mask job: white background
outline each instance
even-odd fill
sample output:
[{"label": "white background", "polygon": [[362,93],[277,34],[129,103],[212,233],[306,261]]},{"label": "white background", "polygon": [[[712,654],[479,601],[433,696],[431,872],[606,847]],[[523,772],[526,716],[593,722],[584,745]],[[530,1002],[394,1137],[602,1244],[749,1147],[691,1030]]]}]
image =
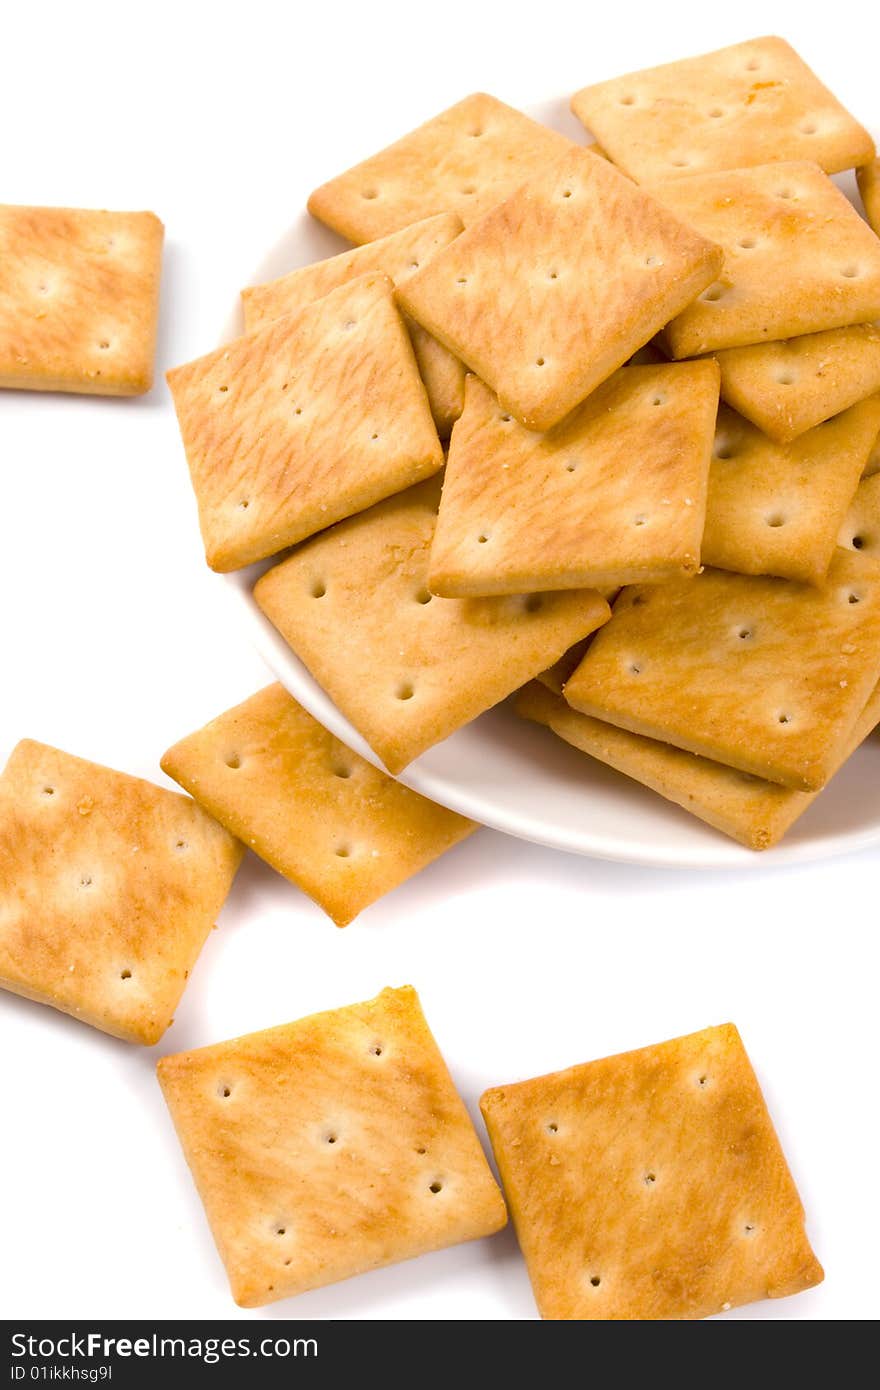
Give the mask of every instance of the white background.
[{"label": "white background", "polygon": [[[809,1231],[828,1274],[824,1286],[794,1299],[758,1305],[728,1317],[862,1319],[876,1316],[880,1202],[873,1197],[877,1154],[877,851],[794,869],[757,868],[740,876],[656,871],[578,860],[481,832],[342,931],[258,861],[247,861],[168,1035],[152,1053],[119,1043],[40,1006],[0,996],[0,1221],[0,1312],[7,1317],[533,1318],[535,1306],[511,1232],[253,1312],[235,1309],[154,1079],[155,1057],[370,996],[386,983],[413,982],[473,1114],[482,1088],[732,1019],[741,1027],[809,1212]],[[865,122],[880,126],[875,45],[864,42],[865,4],[609,5],[444,1],[443,5],[111,4],[4,7],[1,106],[4,202],[155,209],[167,225],[159,369],[211,349],[240,285],[318,183],[475,88],[526,107],[600,78],[766,32],[785,33]],[[25,734],[160,782],[159,757],[167,745],[265,683],[269,675],[240,633],[224,585],[203,566],[194,509],[167,391],[161,379],[149,398],[131,402],[4,393],[0,402],[0,757]]]}]

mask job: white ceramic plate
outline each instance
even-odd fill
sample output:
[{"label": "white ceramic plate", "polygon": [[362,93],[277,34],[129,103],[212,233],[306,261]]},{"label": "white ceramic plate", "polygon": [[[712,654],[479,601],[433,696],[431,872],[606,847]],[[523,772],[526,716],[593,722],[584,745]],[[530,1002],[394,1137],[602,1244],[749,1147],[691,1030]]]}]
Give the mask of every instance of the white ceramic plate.
[{"label": "white ceramic plate", "polygon": [[[399,780],[427,796],[484,824],[531,841],[587,856],[647,865],[722,868],[783,864],[826,857],[880,843],[880,738],[868,740],[780,845],[759,855],[746,850],[648,790],[568,746],[546,730],[518,719],[505,704],[492,710],[424,754],[406,769]],[[247,630],[267,663],[295,698],[347,745],[379,766],[378,760],[257,608],[250,591],[268,561],[226,577]],[[347,248],[347,244],[303,213],[257,266],[250,280],[254,284]],[[581,142],[584,134],[562,100],[531,110],[536,118]],[[239,334],[244,326],[238,305],[226,325],[225,339]]]}]

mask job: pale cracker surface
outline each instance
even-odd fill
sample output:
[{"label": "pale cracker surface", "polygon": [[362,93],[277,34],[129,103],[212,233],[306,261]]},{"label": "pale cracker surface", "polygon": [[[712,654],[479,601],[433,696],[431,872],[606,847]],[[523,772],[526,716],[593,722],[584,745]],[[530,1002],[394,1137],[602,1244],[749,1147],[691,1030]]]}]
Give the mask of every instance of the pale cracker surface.
[{"label": "pale cracker surface", "polygon": [[677,216],[724,248],[724,266],[713,283],[666,328],[665,337],[674,358],[860,324],[880,317],[880,242],[834,183],[814,164],[801,162],[776,164],[652,183],[651,190]]},{"label": "pale cracker surface", "polygon": [[505,409],[529,428],[549,430],[708,286],[722,270],[722,252],[607,163],[574,146],[569,153],[549,165],[456,240],[400,288],[397,297],[410,314],[460,358],[497,393]]},{"label": "pale cracker surface", "polygon": [[[243,289],[242,297],[246,331],[250,332],[288,313],[301,310],[308,304],[365,273],[378,272],[387,275],[397,284],[401,284],[455,238],[462,230],[461,220],[456,214],[448,213],[426,219],[389,236],[315,263],[298,268],[275,280]],[[463,408],[465,371],[463,365],[414,321],[409,320],[407,325],[438,433],[445,439]]]},{"label": "pale cracker surface", "polygon": [[392,281],[375,272],[345,284],[313,303],[168,374],[197,501],[207,561],[216,570],[233,570],[275,553],[442,468],[443,455],[406,329],[394,302]]},{"label": "pale cracker surface", "polygon": [[453,431],[430,562],[429,583],[432,592],[451,597],[599,586],[658,580],[698,570],[705,517],[706,489],[718,401],[719,372],[712,361],[621,368],[555,429],[541,436],[527,430],[503,410],[494,394],[477,377],[468,376],[465,412]]},{"label": "pale cracker surface", "polygon": [[149,390],[153,382],[164,227],[154,214],[0,205],[0,387],[120,396],[139,395]]},{"label": "pale cracker surface", "polygon": [[384,989],[375,999],[160,1060],[157,1073],[237,1303],[248,1308],[259,1306],[427,1252],[494,1233],[506,1224],[506,1209],[475,1132],[412,988]]},{"label": "pale cracker surface", "polygon": [[346,747],[295,701],[279,683],[260,691],[178,743],[163,756],[162,768],[234,835],[315,900],[339,927],[347,925],[360,911],[390,891],[476,829],[475,823],[431,802],[388,776]]},{"label": "pale cracker surface", "polygon": [[337,706],[358,729],[390,770],[397,773],[419,754],[502,699],[558,659],[567,648],[608,620],[608,603],[592,590],[480,599],[445,599],[431,596],[427,585],[429,554],[439,500],[439,484],[434,480],[388,501],[308,542],[261,578],[254,589],[256,601]]},{"label": "pale cracker surface", "polygon": [[153,1045],[169,1027],[189,975],[227,895],[242,855],[242,847],[189,797],[25,739],[14,748],[0,783],[0,987],[60,1010],[103,1031],[132,1042]]},{"label": "pale cracker surface", "polygon": [[857,170],[857,178],[858,186],[865,208],[868,220],[875,233],[880,234],[880,158],[876,158]]},{"label": "pale cracker surface", "polygon": [[638,182],[759,165],[776,161],[812,160],[830,174],[863,164],[874,156],[874,141],[783,38],[764,37],[585,87],[572,97],[572,111],[601,142],[613,161]]},{"label": "pale cracker surface", "polygon": [[[541,682],[530,683],[517,695],[516,710],[521,716],[545,726],[569,744],[646,787],[750,849],[763,850],[777,844],[815,800],[819,792],[803,792],[744,773],[666,743],[650,739],[576,711],[554,692],[542,675]],[[880,692],[876,687],[842,751],[841,765],[880,722]]]},{"label": "pale cracker surface", "polygon": [[380,152],[318,188],[308,200],[309,212],[354,243],[370,242],[437,213],[456,213],[465,225],[472,224],[534,174],[572,147],[572,141],[489,95],[477,93],[467,97]]},{"label": "pale cracker surface", "polygon": [[880,397],[874,395],[786,444],[776,443],[726,405],[719,412],[709,486],[702,554],[705,564],[748,574],[770,574],[818,584],[825,577],[834,551],[838,533],[880,430]]},{"label": "pale cracker surface", "polygon": [[777,442],[785,443],[874,393],[880,392],[880,331],[875,324],[860,324],[775,342],[728,349],[715,355],[721,370],[721,394],[728,403]]},{"label": "pale cracker surface", "polygon": [[540,1313],[545,1319],[622,1320],[699,1319],[761,1298],[788,1296],[821,1282],[824,1274],[807,1240],[803,1208],[756,1077],[735,1026],[726,1024],[645,1048],[487,1091],[480,1102]]},{"label": "pale cracker surface", "polygon": [[823,587],[707,569],[697,578],[623,590],[615,605],[612,620],[591,644],[586,656],[564,688],[567,701],[582,712],[761,777],[806,791],[819,790],[838,766],[848,737],[880,677],[880,569],[839,549]]}]

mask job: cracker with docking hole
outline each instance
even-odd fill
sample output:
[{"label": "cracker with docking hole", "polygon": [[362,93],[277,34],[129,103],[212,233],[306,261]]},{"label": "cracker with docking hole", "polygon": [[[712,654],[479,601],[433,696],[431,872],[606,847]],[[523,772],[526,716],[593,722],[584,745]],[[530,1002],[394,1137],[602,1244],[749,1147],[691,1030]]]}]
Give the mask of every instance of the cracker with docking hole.
[{"label": "cracker with docking hole", "polygon": [[639,183],[791,160],[811,160],[831,174],[863,164],[874,156],[873,140],[784,39],[764,36],[692,58],[629,74],[583,88],[572,97],[571,110],[604,146],[612,160]]},{"label": "cracker with docking hole", "polygon": [[665,328],[664,338],[675,358],[839,328],[880,318],[880,242],[843,194],[814,163],[782,163],[653,183],[650,191],[680,219],[724,248],[724,265],[712,284]]},{"label": "cracker with docking hole", "polygon": [[476,824],[405,787],[346,747],[300,706],[279,683],[261,690],[175,745],[162,758],[162,769],[183,786],[217,821],[306,893],[340,926],[346,926],[355,916],[475,830]]},{"label": "cracker with docking hole", "polygon": [[786,444],[777,444],[725,405],[719,411],[713,461],[711,466],[702,553],[705,564],[746,574],[768,574],[819,584],[827,573],[840,528],[880,430],[880,395],[863,401]]},{"label": "cracker with docking hole", "polygon": [[863,201],[868,221],[875,232],[880,236],[880,158],[875,158],[869,163],[857,169],[857,183]]},{"label": "cracker with docking hole", "polygon": [[208,565],[217,570],[230,571],[272,555],[441,469],[443,454],[406,329],[394,302],[392,281],[375,272],[346,283],[319,300],[168,374],[197,502]]},{"label": "cracker with docking hole", "polygon": [[0,205],[0,387],[129,397],[147,392],[153,384],[164,227],[153,213]]},{"label": "cracker with docking hole", "polygon": [[880,390],[880,331],[874,324],[861,324],[780,341],[724,350],[715,355],[721,370],[721,395],[731,406],[777,442],[785,443]]},{"label": "cracker with docking hole", "polygon": [[[794,823],[806,812],[820,793],[800,791],[755,777],[665,743],[633,733],[572,709],[542,676],[541,681],[528,684],[517,696],[516,711],[524,718],[543,725],[572,746],[639,783],[752,850],[762,851],[778,843]],[[876,687],[842,750],[841,765],[880,723],[880,692]]]},{"label": "cracker with docking hole", "polygon": [[[546,689],[561,696],[566,682],[583,659],[589,646],[591,638],[587,637],[575,643],[551,666],[538,674],[536,681],[541,683]],[[617,592],[610,590],[603,595],[612,604]],[[528,685],[521,689],[529,689]]]},{"label": "cracker with docking hole", "polygon": [[575,145],[569,140],[488,94],[478,93],[468,96],[383,150],[316,189],[308,200],[309,212],[350,241],[361,244],[381,238],[432,215],[455,212],[466,226],[478,220],[526,180]]},{"label": "cracker with docking hole", "polygon": [[438,479],[394,497],[305,544],[259,579],[253,592],[257,603],[341,711],[355,725],[391,772],[399,772],[415,757],[511,693],[609,618],[608,603],[592,590],[479,599],[445,599],[432,596],[428,588],[428,562],[440,492]]},{"label": "cracker with docking hole", "polygon": [[27,739],[15,747],[0,782],[0,987],[54,1008],[126,1041],[152,1046],[169,1027],[189,975],[229,891],[243,848],[190,798]]},{"label": "cracker with docking hole", "polygon": [[611,586],[697,572],[705,517],[707,481],[719,394],[719,372],[713,361],[621,368],[557,427],[544,435],[531,433],[504,411],[493,392],[473,375],[468,376],[465,409],[452,435],[430,563],[429,584],[432,592],[450,597]]},{"label": "cracker with docking hole", "polygon": [[777,578],[748,576],[708,568],[697,578],[625,589],[615,603],[612,620],[591,644],[586,656],[565,686],[566,701],[584,713],[752,774],[806,791],[819,790],[838,765],[848,737],[880,676],[880,569],[838,549],[821,588]]},{"label": "cracker with docking hole", "polygon": [[551,429],[710,284],[721,271],[723,253],[605,161],[574,146],[466,231],[398,290],[399,303],[497,393],[503,406],[528,428]]},{"label": "cracker with docking hole", "polygon": [[800,1292],[822,1281],[823,1273],[806,1236],[804,1210],[754,1072],[735,1025],[725,1024],[652,1046],[486,1091],[480,1103],[539,1310],[543,1318],[559,1320],[672,1320],[704,1318],[742,1304]]},{"label": "cracker with docking hole", "polygon": [[[251,332],[289,313],[298,311],[342,285],[365,273],[378,272],[387,275],[397,284],[402,283],[456,237],[463,227],[457,214],[447,213],[422,221],[389,236],[363,246],[293,270],[280,278],[243,289],[242,299],[246,331]],[[465,369],[459,361],[414,321],[409,320],[407,324],[420,373],[424,382],[436,427],[442,438],[447,438],[463,407]]]},{"label": "cracker with docking hole", "polygon": [[880,473],[873,473],[861,481],[839,532],[838,543],[841,547],[857,552],[862,559],[869,561],[880,561]]},{"label": "cracker with docking hole", "polygon": [[188,1052],[164,1057],[158,1064],[158,1077],[237,1303],[256,1307],[424,1253],[493,1234],[506,1224],[506,1208],[470,1119],[424,1017],[416,991],[407,987],[383,990],[375,999]]}]

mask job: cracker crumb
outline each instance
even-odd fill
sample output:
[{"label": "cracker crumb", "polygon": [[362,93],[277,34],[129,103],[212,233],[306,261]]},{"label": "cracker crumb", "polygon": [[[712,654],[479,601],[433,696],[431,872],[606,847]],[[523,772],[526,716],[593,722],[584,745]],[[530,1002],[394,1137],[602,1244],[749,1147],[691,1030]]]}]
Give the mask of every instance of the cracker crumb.
[{"label": "cracker crumb", "polygon": [[84,796],[79,802],[77,808],[81,816],[86,816],[90,814],[94,806],[94,802],[92,798],[88,796]]}]

